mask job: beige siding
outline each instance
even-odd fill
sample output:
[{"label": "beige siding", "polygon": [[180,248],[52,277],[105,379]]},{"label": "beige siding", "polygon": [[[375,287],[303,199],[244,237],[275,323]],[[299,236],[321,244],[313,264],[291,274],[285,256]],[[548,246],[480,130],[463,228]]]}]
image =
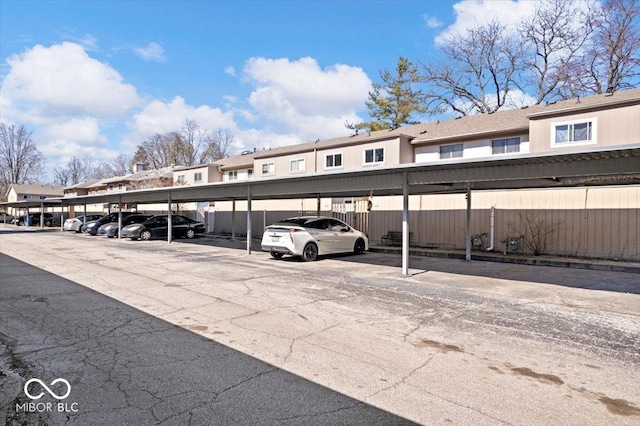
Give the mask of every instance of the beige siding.
[{"label": "beige siding", "polygon": [[[614,258],[636,261],[640,260],[640,186],[567,189],[472,192],[472,234],[490,234],[490,206],[495,206],[495,250],[503,250],[502,238],[527,234],[527,221],[542,221],[545,230],[556,229],[549,237],[546,252],[550,254],[591,257]],[[464,249],[465,245],[465,224],[466,202],[463,194],[410,196],[410,230],[412,234],[412,244],[417,246]],[[378,243],[386,231],[401,231],[401,197],[374,197],[368,232],[373,243]]]},{"label": "beige siding", "polygon": [[[534,119],[530,120],[531,153],[575,149],[581,146],[609,146],[640,143],[640,105],[629,106],[584,113],[547,118]],[[559,123],[569,122],[577,120],[595,120],[595,142],[590,144],[567,144],[561,147],[552,147],[552,125]]]},{"label": "beige siding", "polygon": [[[277,176],[289,176],[299,174],[306,174],[336,170],[355,170],[413,162],[413,151],[408,141],[402,139],[393,139],[349,146],[342,146],[274,157],[256,159],[254,163],[254,174],[256,178],[261,178]],[[380,164],[364,164],[364,150],[384,148],[384,162]],[[325,168],[325,156],[333,154],[342,154],[342,167]],[[291,160],[305,159],[305,169],[303,173],[290,171]],[[266,175],[262,173],[262,166],[267,163],[274,163],[275,173]]]}]

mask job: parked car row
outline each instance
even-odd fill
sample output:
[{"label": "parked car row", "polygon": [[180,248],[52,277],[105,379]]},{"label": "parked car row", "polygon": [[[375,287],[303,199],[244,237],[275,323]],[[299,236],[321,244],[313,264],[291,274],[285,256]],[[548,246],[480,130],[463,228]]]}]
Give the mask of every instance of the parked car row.
[{"label": "parked car row", "polygon": [[[117,237],[119,229],[122,238],[129,238],[133,240],[149,240],[153,238],[166,238],[168,234],[168,215],[150,215],[131,212],[122,212],[121,229],[118,222],[119,213],[115,212],[102,216],[87,215],[86,217],[80,216],[76,218],[67,220],[63,226],[64,230],[79,232],[89,235],[105,235],[109,238]],[[172,214],[172,237],[193,239],[197,234],[205,233],[205,225],[201,222],[189,218],[185,216]]]},{"label": "parked car row", "polygon": [[40,226],[40,220],[42,215],[44,219],[44,226],[59,226],[59,219],[55,217],[53,213],[29,213],[31,214],[13,217],[10,222],[10,223],[15,225],[22,226],[24,225],[26,220],[29,226]]},{"label": "parked car row", "polygon": [[[338,219],[320,216],[301,216],[283,220],[267,227],[262,237],[261,249],[270,253],[273,258],[280,259],[285,255],[298,256],[305,261],[314,261],[321,255],[340,253],[350,253],[361,254],[368,250],[368,239],[366,235]],[[68,231],[82,232],[89,235],[105,235],[109,238],[117,237],[119,231],[122,238],[129,238],[133,240],[149,240],[155,238],[168,238],[168,215],[150,215],[131,212],[122,212],[121,224],[118,223],[119,213],[115,212],[103,216],[93,214],[64,220],[63,230]],[[190,239],[205,232],[205,224],[182,215],[172,214],[172,237]],[[29,214],[30,225],[39,225],[40,213]],[[54,220],[52,213],[44,213],[45,225],[50,227]],[[24,218],[14,218],[17,224],[23,224],[19,220]]]}]

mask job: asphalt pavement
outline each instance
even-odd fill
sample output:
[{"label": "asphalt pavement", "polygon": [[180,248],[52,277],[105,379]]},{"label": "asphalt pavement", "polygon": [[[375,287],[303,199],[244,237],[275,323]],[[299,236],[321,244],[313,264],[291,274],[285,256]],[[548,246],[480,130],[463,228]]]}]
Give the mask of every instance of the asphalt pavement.
[{"label": "asphalt pavement", "polygon": [[[340,424],[346,425],[413,424],[409,421],[319,385],[152,316],[65,279],[0,253],[0,380],[0,401],[5,425],[146,425],[211,425],[317,425]],[[50,384],[60,377],[69,383],[70,391],[66,398],[58,400],[68,389],[64,383]],[[27,381],[34,378],[44,382],[33,382],[24,390]],[[31,399],[40,393],[45,393],[41,398]],[[45,384],[53,393],[46,391]]]},{"label": "asphalt pavement", "polygon": [[[385,253],[323,257],[312,263],[289,257],[277,261],[259,250],[247,255],[244,242],[209,237],[174,242],[117,240],[70,233],[32,230],[0,225],[0,253],[14,259],[1,264],[0,329],[5,344],[0,392],[0,402],[16,411],[25,411],[27,392],[51,402],[71,388],[63,402],[71,404],[65,413],[31,413],[30,422],[55,422],[115,424],[244,424],[397,424],[408,420],[427,425],[639,425],[640,410],[640,275],[634,273],[549,267],[411,256],[409,276],[402,276],[400,255]],[[26,386],[29,377],[40,380]]]}]

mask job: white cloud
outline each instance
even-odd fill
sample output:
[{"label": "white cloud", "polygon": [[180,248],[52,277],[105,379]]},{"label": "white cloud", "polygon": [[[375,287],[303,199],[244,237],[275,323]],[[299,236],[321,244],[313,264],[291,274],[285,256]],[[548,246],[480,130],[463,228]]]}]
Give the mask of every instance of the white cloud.
[{"label": "white cloud", "polygon": [[429,14],[424,14],[422,17],[424,22],[427,27],[433,29],[438,28],[444,25],[442,21],[440,21],[437,17],[428,15]]},{"label": "white cloud", "polygon": [[453,5],[454,12],[456,17],[455,22],[438,35],[435,40],[436,44],[441,44],[448,38],[455,35],[460,35],[465,33],[467,29],[489,22],[495,19],[504,24],[510,29],[514,29],[521,18],[532,14],[539,2],[528,0],[507,0],[495,1],[473,0],[463,0]]},{"label": "white cloud", "polygon": [[186,119],[195,120],[202,129],[213,131],[220,129],[236,130],[233,113],[204,105],[197,107],[186,104],[182,97],[177,96],[168,103],[158,100],[153,100],[138,113],[134,115],[131,125],[132,133],[126,139],[125,144],[131,147],[136,146],[149,136],[158,133],[164,133],[179,130],[183,127]]},{"label": "white cloud", "polygon": [[166,62],[166,58],[165,54],[164,49],[160,44],[154,42],[150,42],[146,47],[141,47],[133,48],[134,53],[143,59],[149,61],[153,61],[162,63]]},{"label": "white cloud", "polygon": [[224,70],[228,75],[235,76],[236,74],[235,68],[232,66],[226,66]]},{"label": "white cloud", "polygon": [[9,105],[9,111],[3,110],[3,114],[16,117],[19,121],[40,123],[54,121],[57,117],[64,116],[87,115],[97,117],[120,117],[139,102],[135,87],[124,82],[120,74],[108,65],[90,57],[81,45],[67,42],[49,47],[38,45],[19,55],[13,55],[7,60],[10,70],[2,82],[1,106]]},{"label": "white cloud", "polygon": [[247,61],[243,71],[244,78],[255,87],[248,100],[256,115],[265,122],[267,132],[282,134],[295,134],[304,141],[332,137],[345,134],[344,124],[346,120],[360,121],[355,111],[363,108],[371,87],[371,81],[362,68],[339,64],[322,69],[315,59],[307,57],[294,61],[284,58],[280,59],[252,58]]}]

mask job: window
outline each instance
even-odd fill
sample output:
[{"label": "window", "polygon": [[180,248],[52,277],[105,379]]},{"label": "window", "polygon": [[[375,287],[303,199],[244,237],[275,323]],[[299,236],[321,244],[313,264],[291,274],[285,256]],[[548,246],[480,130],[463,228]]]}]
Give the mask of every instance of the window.
[{"label": "window", "polygon": [[574,122],[558,124],[552,127],[552,145],[560,145],[574,143],[588,143],[595,142],[594,137],[594,131],[595,123],[592,119],[588,121]]},{"label": "window", "polygon": [[123,189],[123,185],[124,184],[120,183],[118,185],[118,190],[122,190]]},{"label": "window", "polygon": [[115,185],[111,184],[109,185],[108,186],[108,191],[112,191],[114,190],[114,186]]},{"label": "window", "polygon": [[305,170],[305,160],[303,159],[297,159],[295,160],[291,160],[290,163],[290,171],[293,172],[304,172]]},{"label": "window", "polygon": [[492,140],[492,154],[502,154],[509,153],[520,152],[520,137],[511,138]]},{"label": "window", "polygon": [[459,158],[463,157],[463,144],[455,144],[453,145],[448,145],[440,146],[440,159]]},{"label": "window", "polygon": [[342,167],[342,156],[341,152],[336,154],[330,154],[325,156],[325,168],[337,168]]},{"label": "window", "polygon": [[238,174],[237,170],[233,170],[235,171],[230,171],[228,174],[228,180],[230,181],[237,180],[238,178]]},{"label": "window", "polygon": [[253,178],[253,169],[248,169],[248,177],[249,179]]},{"label": "window", "polygon": [[364,164],[378,164],[384,162],[384,148],[376,148],[372,149],[364,149]]},{"label": "window", "polygon": [[275,164],[273,163],[266,163],[262,165],[262,174],[274,174],[275,172]]},{"label": "window", "polygon": [[176,182],[179,184],[184,184],[185,182],[185,175],[179,175],[177,178]]},{"label": "window", "polygon": [[197,172],[195,173],[194,174],[194,182],[202,182],[202,172]]}]

